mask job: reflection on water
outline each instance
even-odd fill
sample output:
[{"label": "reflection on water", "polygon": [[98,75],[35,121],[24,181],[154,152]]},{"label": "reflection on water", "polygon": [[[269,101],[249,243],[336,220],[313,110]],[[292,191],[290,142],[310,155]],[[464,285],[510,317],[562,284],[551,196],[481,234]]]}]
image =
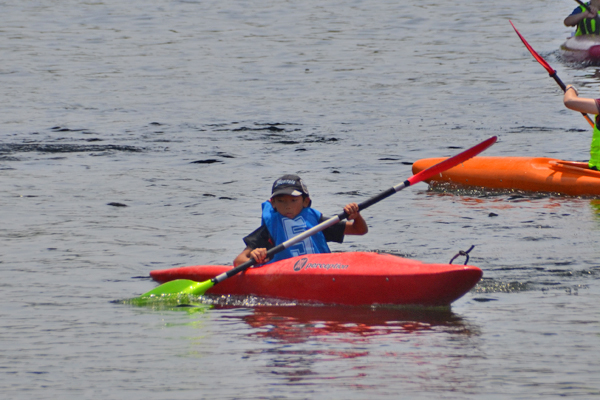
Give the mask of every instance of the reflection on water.
[{"label": "reflection on water", "polygon": [[154,311],[169,311],[186,312],[189,314],[204,313],[214,307],[210,304],[205,304],[200,301],[198,296],[194,296],[186,294],[178,295],[164,296],[141,298],[135,298],[111,301],[113,302],[111,303],[128,305],[143,308]]},{"label": "reflection on water", "polygon": [[[471,341],[480,335],[479,327],[467,322],[447,308],[375,308],[320,306],[296,306],[292,307],[255,307],[251,313],[239,318],[253,329],[246,337],[256,344],[245,352],[247,358],[263,362],[267,371],[281,379],[286,385],[295,384],[308,385],[323,381],[335,380],[337,386],[342,383],[360,389],[378,390],[382,382],[388,379],[416,386],[426,387],[433,377],[447,376],[449,380],[444,383],[436,378],[438,386],[467,386],[471,384],[468,380],[455,375],[455,367],[463,362],[460,360],[472,352],[477,353],[477,341]],[[439,354],[439,348],[454,348],[464,346],[457,358]],[[402,359],[402,368],[397,364]]]},{"label": "reflection on water", "polygon": [[476,332],[448,307],[355,307],[324,305],[303,305],[288,301],[250,296],[186,296],[120,300],[113,303],[132,305],[155,311],[168,311],[185,312],[189,314],[204,313],[210,310],[223,310],[247,308],[253,311],[249,314],[240,317],[246,324],[255,329],[250,336],[273,339],[290,343],[306,342],[317,337],[357,341],[371,337],[389,335],[402,335],[423,332],[440,332],[470,335]]},{"label": "reflection on water", "polygon": [[590,201],[590,207],[595,217],[600,220],[600,201],[599,199],[595,199]]},{"label": "reflection on water", "polygon": [[337,340],[354,342],[368,339],[375,336],[394,335],[403,335],[424,332],[442,332],[466,335],[471,335],[476,330],[469,326],[449,309],[427,308],[375,308],[320,306],[295,306],[293,307],[255,307],[251,315],[246,316],[242,319],[252,327],[257,329],[251,336],[272,339],[289,343],[307,342],[316,338],[335,341]]}]

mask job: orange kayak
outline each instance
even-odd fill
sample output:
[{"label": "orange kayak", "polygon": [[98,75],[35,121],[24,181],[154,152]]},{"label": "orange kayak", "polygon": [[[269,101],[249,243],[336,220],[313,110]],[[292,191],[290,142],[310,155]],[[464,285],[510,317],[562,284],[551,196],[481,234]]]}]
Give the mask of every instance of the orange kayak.
[{"label": "orange kayak", "polygon": [[[447,182],[467,186],[482,187],[494,189],[514,189],[526,191],[556,193],[575,196],[591,196],[600,195],[600,171],[590,170],[586,162],[576,162],[540,157],[475,157],[426,181],[429,183],[436,182]],[[416,161],[413,165],[412,170],[415,174],[443,160],[443,158],[430,158]]]}]

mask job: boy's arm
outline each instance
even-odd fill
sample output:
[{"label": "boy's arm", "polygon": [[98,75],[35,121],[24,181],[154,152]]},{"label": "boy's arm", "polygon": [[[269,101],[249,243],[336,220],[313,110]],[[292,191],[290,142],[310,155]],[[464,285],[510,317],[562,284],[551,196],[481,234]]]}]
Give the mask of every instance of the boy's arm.
[{"label": "boy's arm", "polygon": [[256,260],[258,264],[262,264],[269,261],[266,257],[267,252],[267,248],[261,248],[253,249],[247,246],[235,259],[233,264],[235,268],[236,267],[251,259],[252,258]]},{"label": "boy's arm", "polygon": [[247,247],[234,259],[234,267],[240,265],[252,258],[256,259],[258,264],[264,263],[269,261],[266,257],[266,251],[274,246],[268,230],[264,225],[262,225],[243,239]]},{"label": "boy's arm", "polygon": [[564,94],[564,103],[566,107],[572,110],[577,111],[584,113],[595,114],[599,114],[599,112],[595,99],[587,98],[583,98],[579,97],[576,89],[571,85],[567,85],[566,90]]},{"label": "boy's arm", "polygon": [[570,15],[564,19],[564,25],[568,27],[575,26],[585,18],[594,18],[588,16],[589,12],[584,12],[586,13],[581,13]]},{"label": "boy's arm", "polygon": [[368,231],[368,225],[359,212],[358,205],[355,203],[350,203],[344,207],[344,211],[348,214],[348,220],[345,227],[344,234],[349,235],[365,235]]},{"label": "boy's arm", "polygon": [[[593,5],[586,6],[590,11],[585,10],[585,11],[569,15],[569,16],[565,18],[564,23],[565,26],[575,26],[585,18],[595,18],[597,15],[598,7]],[[575,9],[578,10],[578,8]]]}]

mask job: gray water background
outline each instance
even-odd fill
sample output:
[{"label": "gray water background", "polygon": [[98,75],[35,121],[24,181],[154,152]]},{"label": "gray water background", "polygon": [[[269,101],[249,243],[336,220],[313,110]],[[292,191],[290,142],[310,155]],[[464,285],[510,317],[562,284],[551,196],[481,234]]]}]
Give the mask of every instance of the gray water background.
[{"label": "gray water background", "polygon": [[582,116],[563,107],[560,89],[522,45],[509,23],[509,18],[566,83],[574,83],[584,96],[597,97],[600,84],[598,69],[564,64],[557,49],[571,32],[561,22],[577,4],[570,1],[439,2],[375,1],[70,1],[0,2],[0,105],[0,271],[0,391],[4,399],[378,399],[401,398],[482,399],[595,398],[600,396],[600,271],[597,246],[600,226],[600,202],[593,199],[512,193],[430,191],[425,183],[409,188],[363,212],[371,232],[332,247],[334,251],[386,250],[427,262],[446,262],[459,251],[475,245],[469,263],[484,269],[483,281],[449,310],[391,310],[336,307],[266,307],[261,299],[242,299],[236,307],[207,307],[185,310],[139,308],[112,302],[144,293],[157,285],[146,277],[151,270],[198,264],[229,264],[243,248],[242,238],[259,224],[260,203],[267,197],[273,180],[283,173],[299,173],[306,180],[316,208],[331,216],[352,200],[359,202],[411,176],[410,163],[420,158],[450,156],[495,134],[500,139],[485,155],[547,156],[570,160],[587,160],[591,130]]}]

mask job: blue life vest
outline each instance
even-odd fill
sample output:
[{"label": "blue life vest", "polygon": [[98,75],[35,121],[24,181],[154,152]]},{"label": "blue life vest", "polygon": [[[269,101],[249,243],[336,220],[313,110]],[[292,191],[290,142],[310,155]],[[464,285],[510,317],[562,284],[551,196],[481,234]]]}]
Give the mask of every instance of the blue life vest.
[{"label": "blue life vest", "polygon": [[[318,211],[309,207],[303,209],[293,220],[283,216],[274,209],[269,201],[262,203],[262,224],[266,226],[276,246],[309,229],[319,224],[320,219],[322,214]],[[318,232],[310,237],[274,255],[270,262],[277,261],[301,255],[331,252],[328,246],[323,232]]]}]

